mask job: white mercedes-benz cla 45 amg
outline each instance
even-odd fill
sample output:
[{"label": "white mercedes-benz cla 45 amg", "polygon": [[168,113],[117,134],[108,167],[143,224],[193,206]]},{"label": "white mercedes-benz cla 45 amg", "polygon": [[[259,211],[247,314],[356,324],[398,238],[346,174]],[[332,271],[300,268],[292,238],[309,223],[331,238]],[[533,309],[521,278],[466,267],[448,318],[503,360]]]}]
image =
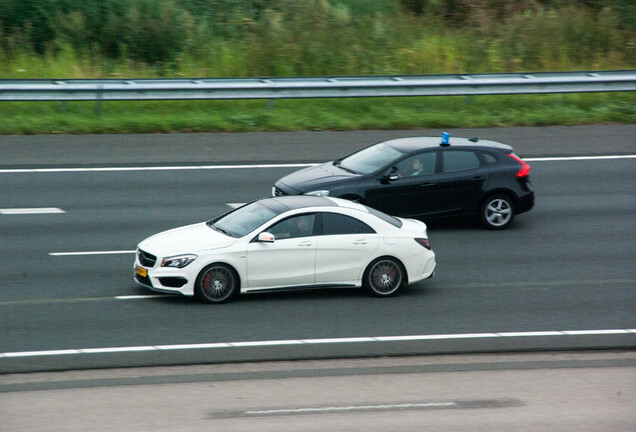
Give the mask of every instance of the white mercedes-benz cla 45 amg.
[{"label": "white mercedes-benz cla 45 amg", "polygon": [[436,263],[428,238],[426,224],[417,220],[393,217],[361,204],[337,198],[314,196],[285,196],[256,200],[211,220],[170,230],[152,236],[138,243],[133,277],[137,283],[154,291],[194,296],[208,303],[223,303],[239,293],[326,287],[361,287],[372,296],[385,297],[396,294],[401,288],[433,276]]}]

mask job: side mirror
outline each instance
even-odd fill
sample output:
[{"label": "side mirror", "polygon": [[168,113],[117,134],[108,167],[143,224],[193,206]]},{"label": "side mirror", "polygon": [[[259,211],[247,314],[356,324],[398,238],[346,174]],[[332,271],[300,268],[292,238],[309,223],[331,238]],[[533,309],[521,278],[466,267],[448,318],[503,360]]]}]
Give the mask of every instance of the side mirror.
[{"label": "side mirror", "polygon": [[273,243],[275,240],[275,236],[272,234],[268,232],[261,232],[258,236],[258,241],[260,242]]},{"label": "side mirror", "polygon": [[393,166],[387,174],[382,175],[380,178],[381,183],[386,184],[399,179],[399,175],[397,173],[397,167]]}]

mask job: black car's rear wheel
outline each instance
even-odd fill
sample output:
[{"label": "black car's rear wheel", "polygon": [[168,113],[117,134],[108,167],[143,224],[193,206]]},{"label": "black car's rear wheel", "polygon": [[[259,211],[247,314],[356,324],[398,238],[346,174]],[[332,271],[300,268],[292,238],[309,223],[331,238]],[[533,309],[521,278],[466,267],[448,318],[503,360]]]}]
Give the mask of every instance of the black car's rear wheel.
[{"label": "black car's rear wheel", "polygon": [[236,294],[239,288],[239,281],[236,272],[230,266],[220,263],[209,265],[202,270],[197,278],[195,285],[195,294],[198,298],[207,303],[222,303],[227,301]]},{"label": "black car's rear wheel", "polygon": [[384,257],[374,260],[367,268],[363,276],[362,286],[371,295],[379,297],[386,297],[396,294],[398,290],[406,284],[406,276],[402,265],[396,259],[389,257]]},{"label": "black car's rear wheel", "polygon": [[497,194],[489,197],[483,202],[480,212],[480,219],[485,228],[496,230],[505,229],[512,223],[514,216],[514,205],[512,201],[508,196],[501,194]]}]

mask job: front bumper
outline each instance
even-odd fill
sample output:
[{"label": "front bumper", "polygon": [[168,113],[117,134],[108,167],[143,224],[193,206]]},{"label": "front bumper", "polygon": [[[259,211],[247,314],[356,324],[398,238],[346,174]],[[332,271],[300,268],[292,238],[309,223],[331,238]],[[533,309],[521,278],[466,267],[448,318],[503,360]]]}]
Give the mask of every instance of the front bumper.
[{"label": "front bumper", "polygon": [[[183,274],[176,274],[173,269],[155,268],[155,266],[144,266],[137,259],[133,267],[133,278],[134,282],[143,287],[157,292],[187,295],[191,295],[192,288],[192,284],[189,279],[191,279],[187,273]],[[140,271],[146,274],[140,274]]]}]

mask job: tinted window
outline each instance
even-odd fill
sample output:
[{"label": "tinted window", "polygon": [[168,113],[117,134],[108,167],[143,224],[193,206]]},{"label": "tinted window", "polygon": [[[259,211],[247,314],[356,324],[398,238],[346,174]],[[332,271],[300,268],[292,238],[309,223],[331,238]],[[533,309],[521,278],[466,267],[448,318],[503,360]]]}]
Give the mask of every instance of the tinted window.
[{"label": "tinted window", "polygon": [[443,153],[443,172],[448,173],[478,168],[481,165],[477,154],[472,151],[462,151],[458,150],[456,151],[447,151]]},{"label": "tinted window", "polygon": [[286,239],[291,238],[304,237],[313,235],[315,215],[313,214],[305,214],[303,215],[294,216],[283,220],[268,228],[267,231],[274,235],[276,239]]},{"label": "tinted window", "polygon": [[492,164],[497,162],[497,159],[492,155],[488,153],[482,152],[481,154],[487,165],[488,164]]},{"label": "tinted window", "polygon": [[354,218],[344,215],[332,213],[321,213],[323,226],[322,233],[324,235],[353,234],[375,233],[375,231],[365,223]]},{"label": "tinted window", "polygon": [[403,224],[402,221],[395,217],[386,214],[373,208],[365,206],[369,213],[394,226],[398,228],[401,228]]},{"label": "tinted window", "polygon": [[422,153],[407,158],[395,165],[397,169],[397,174],[401,177],[406,177],[426,175],[432,174],[435,172],[436,152],[428,152]]}]

